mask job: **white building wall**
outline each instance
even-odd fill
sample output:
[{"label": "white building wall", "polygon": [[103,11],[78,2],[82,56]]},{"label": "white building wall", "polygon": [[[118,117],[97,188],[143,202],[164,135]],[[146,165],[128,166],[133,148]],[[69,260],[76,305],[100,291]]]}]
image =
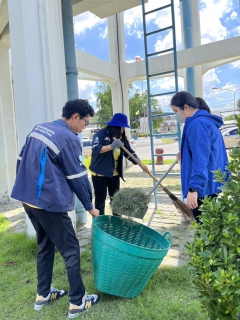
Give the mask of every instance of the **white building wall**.
[{"label": "white building wall", "polygon": [[13,186],[15,178],[16,167],[17,151],[17,141],[14,109],[12,93],[11,82],[10,69],[9,56],[9,52],[7,48],[0,48],[0,202],[6,202],[10,201],[10,197],[11,190]]},{"label": "white building wall", "polygon": [[9,0],[8,2],[12,59],[13,70],[14,92],[19,143],[20,149],[23,145],[27,135],[35,124],[52,120],[61,116],[61,109],[67,99],[66,88],[65,66],[62,31],[61,8],[61,0],[55,0],[50,1],[44,0],[31,0],[30,2],[25,0]]}]

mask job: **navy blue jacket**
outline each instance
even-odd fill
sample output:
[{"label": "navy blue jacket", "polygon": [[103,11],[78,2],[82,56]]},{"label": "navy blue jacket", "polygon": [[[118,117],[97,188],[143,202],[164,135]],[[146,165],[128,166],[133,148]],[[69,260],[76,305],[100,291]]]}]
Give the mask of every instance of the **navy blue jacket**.
[{"label": "navy blue jacket", "polygon": [[88,177],[86,168],[83,164],[82,151],[78,136],[74,133],[65,121],[59,120],[53,122],[36,125],[32,131],[27,137],[26,142],[19,155],[17,163],[17,174],[15,184],[12,191],[11,197],[18,200],[48,211],[57,212],[66,212],[74,209],[75,199],[74,192],[88,212],[93,209],[92,200],[92,192]]},{"label": "navy blue jacket", "polygon": [[[113,176],[115,163],[114,158],[113,151],[109,151],[104,153],[100,153],[103,146],[107,146],[111,144],[111,142],[108,130],[104,128],[100,130],[95,134],[93,138],[92,149],[92,157],[90,166],[90,170],[95,173],[103,175],[107,177],[112,178]],[[124,180],[123,177],[123,155],[134,164],[136,164],[127,153],[126,153],[120,148],[121,152],[118,161],[118,165],[117,169],[120,177]],[[133,149],[130,148],[130,146],[125,144],[125,147],[139,162],[140,160],[135,153]]]},{"label": "navy blue jacket", "polygon": [[186,119],[183,132],[181,150],[181,178],[183,194],[184,198],[186,198],[188,193],[188,189],[190,186],[197,190],[199,199],[207,195],[215,194],[220,192],[219,186],[222,184],[214,181],[214,175],[212,171],[221,168],[222,172],[226,172],[227,171],[226,167],[228,164],[227,154],[223,139],[219,127],[223,126],[222,118],[211,114],[204,110],[198,110],[193,116]]}]

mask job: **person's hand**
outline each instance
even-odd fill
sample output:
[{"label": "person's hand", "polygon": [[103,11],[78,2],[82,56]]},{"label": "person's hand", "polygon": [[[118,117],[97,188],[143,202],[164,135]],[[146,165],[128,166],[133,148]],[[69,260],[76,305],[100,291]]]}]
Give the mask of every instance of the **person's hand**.
[{"label": "person's hand", "polygon": [[111,149],[113,150],[117,148],[121,148],[119,147],[123,146],[123,144],[120,139],[117,139],[113,141],[111,145]]},{"label": "person's hand", "polygon": [[141,167],[143,171],[149,173],[150,172],[147,166],[142,164],[141,163]]},{"label": "person's hand", "polygon": [[93,219],[94,217],[98,217],[99,215],[99,210],[95,208],[94,208],[90,211],[88,212],[92,215]]},{"label": "person's hand", "polygon": [[177,154],[177,157],[180,162],[181,159],[181,154],[180,150]]},{"label": "person's hand", "polygon": [[188,192],[186,203],[187,205],[190,209],[194,209],[198,207],[198,203],[197,199],[198,197],[198,193],[196,192]]}]

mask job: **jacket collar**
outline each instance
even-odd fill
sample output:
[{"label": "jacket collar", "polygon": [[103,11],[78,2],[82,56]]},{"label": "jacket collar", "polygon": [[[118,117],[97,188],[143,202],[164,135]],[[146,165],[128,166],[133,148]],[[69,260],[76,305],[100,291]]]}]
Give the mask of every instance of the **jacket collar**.
[{"label": "jacket collar", "polygon": [[56,120],[53,122],[59,125],[61,125],[67,128],[74,134],[77,136],[79,134],[74,133],[72,129],[70,127],[64,120],[60,119]]}]

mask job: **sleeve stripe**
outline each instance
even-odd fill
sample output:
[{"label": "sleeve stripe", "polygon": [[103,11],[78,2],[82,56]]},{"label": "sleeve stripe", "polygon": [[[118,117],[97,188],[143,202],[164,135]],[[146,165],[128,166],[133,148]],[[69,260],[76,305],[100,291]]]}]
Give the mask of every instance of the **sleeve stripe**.
[{"label": "sleeve stripe", "polygon": [[65,177],[68,179],[73,179],[81,177],[88,174],[86,170],[80,173],[68,176]]},{"label": "sleeve stripe", "polygon": [[20,160],[23,158],[20,156],[18,156],[17,159]]},{"label": "sleeve stripe", "polygon": [[38,133],[34,132],[33,132],[31,133],[30,133],[29,137],[32,137],[41,141],[51,149],[54,153],[58,155],[60,152],[60,151],[56,145],[50,140],[46,137]]}]

